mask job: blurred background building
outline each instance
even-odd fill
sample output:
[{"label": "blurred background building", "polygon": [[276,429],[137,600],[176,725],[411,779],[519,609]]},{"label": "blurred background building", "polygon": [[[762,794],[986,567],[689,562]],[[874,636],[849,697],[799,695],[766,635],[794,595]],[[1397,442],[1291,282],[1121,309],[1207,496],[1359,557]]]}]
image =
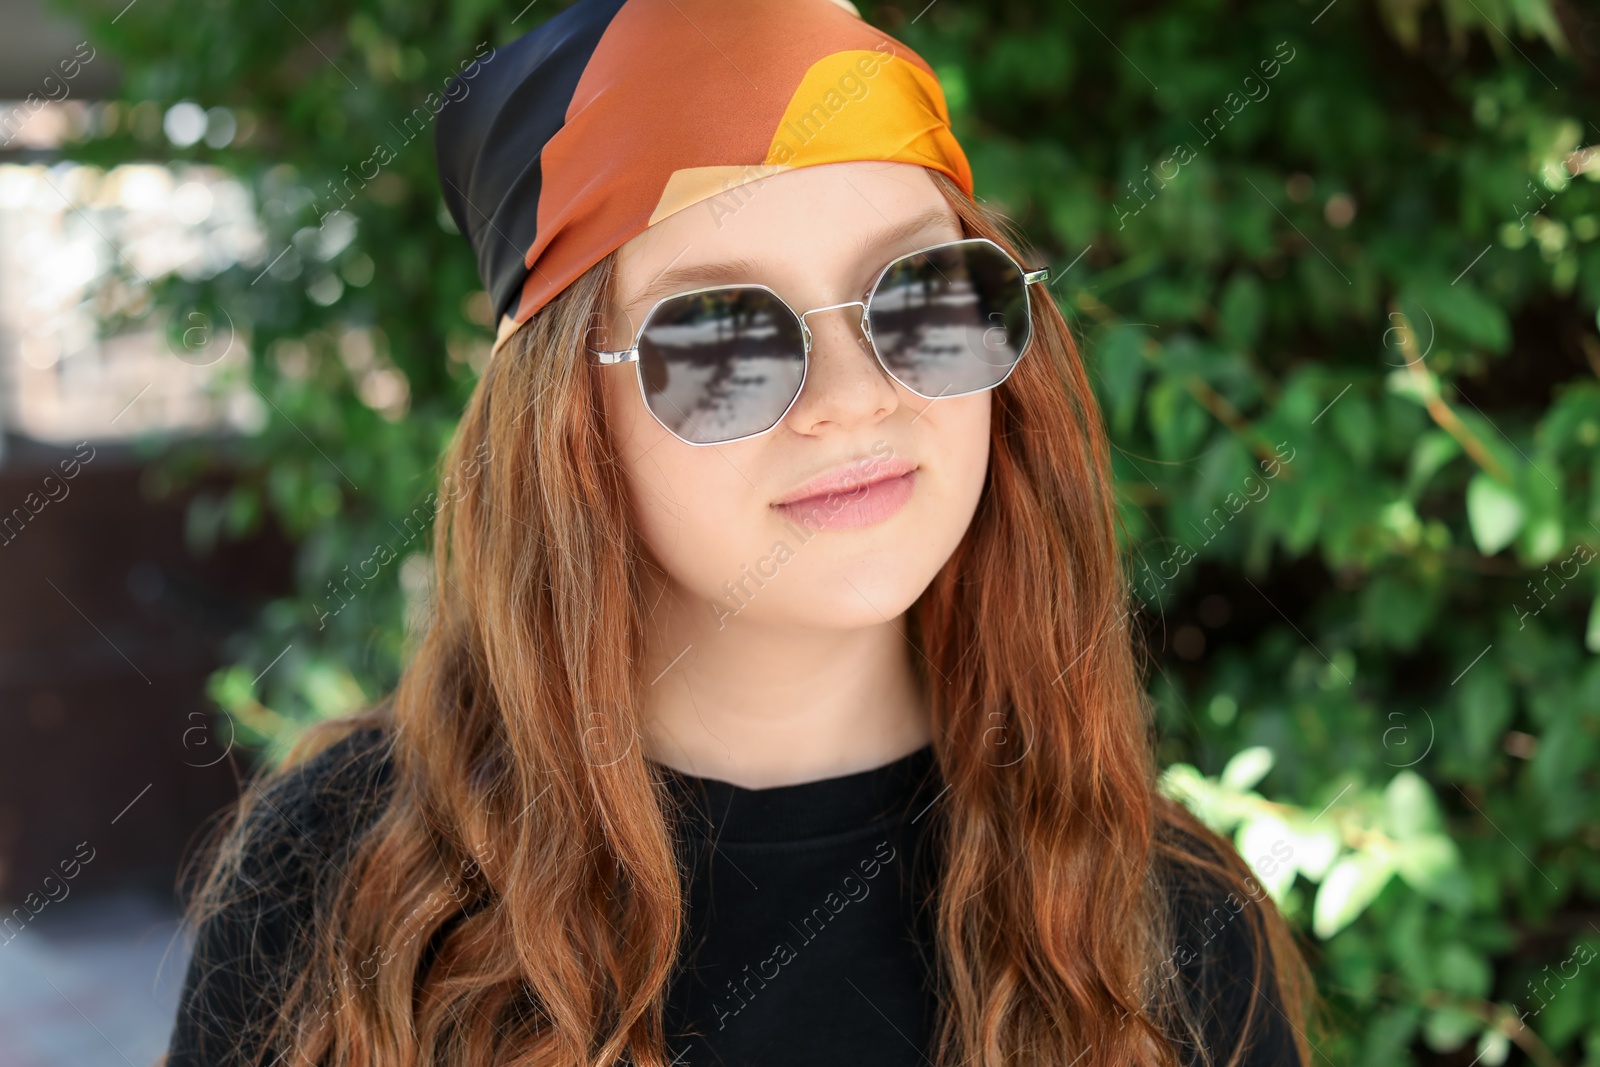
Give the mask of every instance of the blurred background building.
[{"label": "blurred background building", "polygon": [[[184,525],[192,489],[165,497],[150,482],[152,441],[227,436],[260,420],[261,399],[226,375],[246,361],[242,345],[225,330],[174,351],[160,329],[132,330],[102,343],[97,322],[108,301],[139,298],[113,284],[118,275],[198,274],[263,256],[247,191],[213,169],[150,162],[105,168],[58,159],[62,139],[88,125],[133,121],[126,106],[106,102],[119,77],[112,60],[40,0],[0,2],[0,308],[0,756],[0,998],[0,1063],[10,1067],[148,1063],[164,1049],[188,947],[179,938],[173,891],[178,862],[208,819],[234,795],[243,753],[218,734],[203,696],[206,677],[219,665],[220,639],[248,620],[250,605],[286,585],[286,546],[268,536],[226,544],[204,559],[188,551]],[[154,114],[175,142],[231,136],[227,112]],[[77,61],[75,77],[63,78],[62,60]]]}]

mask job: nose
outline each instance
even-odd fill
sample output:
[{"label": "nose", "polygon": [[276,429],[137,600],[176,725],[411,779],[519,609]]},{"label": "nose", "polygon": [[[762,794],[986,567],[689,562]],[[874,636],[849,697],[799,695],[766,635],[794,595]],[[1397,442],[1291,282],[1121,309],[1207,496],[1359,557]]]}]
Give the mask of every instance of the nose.
[{"label": "nose", "polygon": [[[801,432],[814,432],[818,424],[831,422],[850,427],[863,419],[874,423],[897,408],[899,400],[894,384],[878,360],[871,343],[870,325],[863,300],[855,300],[811,309],[800,315],[803,335],[809,348],[808,365],[802,393],[790,413],[791,425]],[[854,307],[859,329],[851,330],[845,321],[836,332],[821,328],[814,332],[808,320],[811,314]]]}]

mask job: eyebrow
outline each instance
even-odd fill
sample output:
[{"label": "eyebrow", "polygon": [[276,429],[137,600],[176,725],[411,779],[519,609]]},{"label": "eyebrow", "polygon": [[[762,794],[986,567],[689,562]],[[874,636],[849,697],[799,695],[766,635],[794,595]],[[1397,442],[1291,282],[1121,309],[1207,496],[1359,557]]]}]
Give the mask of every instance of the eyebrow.
[{"label": "eyebrow", "polygon": [[[760,277],[762,269],[761,265],[744,256],[730,260],[690,265],[666,270],[642,290],[627,300],[623,307],[633,307],[650,302],[653,298],[684,289],[701,285],[728,284]],[[866,235],[857,241],[854,250],[858,258],[891,245],[896,241],[913,237],[939,226],[953,226],[964,233],[960,220],[947,205],[924,210],[896,225],[892,225]]]}]

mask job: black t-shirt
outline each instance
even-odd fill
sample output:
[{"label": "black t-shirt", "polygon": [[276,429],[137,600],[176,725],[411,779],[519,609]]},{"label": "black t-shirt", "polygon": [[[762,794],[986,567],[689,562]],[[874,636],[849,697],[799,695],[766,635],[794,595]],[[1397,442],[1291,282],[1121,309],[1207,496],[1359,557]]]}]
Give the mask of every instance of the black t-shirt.
[{"label": "black t-shirt", "polygon": [[[943,789],[930,745],[869,771],[782,787],[751,789],[663,768],[670,789],[684,802],[689,924],[667,1005],[668,1053],[675,1067],[775,1067],[869,1063],[879,1067],[910,1067],[930,1061],[934,1025],[932,891],[937,875],[931,828]],[[385,734],[364,729],[330,747],[270,786],[248,841],[266,843],[247,849],[233,883],[233,902],[199,928],[168,1050],[168,1067],[232,1067],[250,1062],[294,972],[290,951],[297,929],[315,920],[315,906],[341,878],[355,841],[379,810],[392,770]],[[1178,896],[1178,929],[1185,948],[1177,978],[1205,1013],[1207,1041],[1216,1063],[1225,1062],[1238,1037],[1251,989],[1251,944],[1223,896],[1187,886]],[[1288,1026],[1275,1002],[1257,1007],[1258,1031],[1242,1067],[1300,1067]],[[1272,994],[1270,959],[1260,989]],[[245,1057],[234,1050],[243,1035]]]}]

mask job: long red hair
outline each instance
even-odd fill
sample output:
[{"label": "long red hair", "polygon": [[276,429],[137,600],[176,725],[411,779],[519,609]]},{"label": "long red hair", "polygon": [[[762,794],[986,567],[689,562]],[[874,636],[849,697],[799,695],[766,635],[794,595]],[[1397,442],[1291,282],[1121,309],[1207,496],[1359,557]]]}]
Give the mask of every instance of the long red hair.
[{"label": "long red hair", "polygon": [[[431,621],[391,700],[378,710],[312,727],[289,755],[288,768],[363,725],[384,725],[392,739],[394,785],[308,926],[269,1048],[292,1050],[285,1063],[407,1067],[445,1063],[608,1067],[624,1055],[640,1067],[665,1067],[663,1008],[683,929],[684,894],[673,843],[675,813],[641,748],[642,548],[601,412],[599,369],[586,357],[588,328],[610,300],[613,257],[607,257],[521,328],[480,379],[442,469],[463,480],[436,517]],[[964,541],[907,614],[946,793],[936,807],[943,860],[937,902],[940,1065],[1170,1066],[1202,1036],[1196,1008],[1165,968],[1175,938],[1170,875],[1181,868],[1257,905],[1238,912],[1256,952],[1254,983],[1275,994],[1307,1062],[1306,1022],[1316,997],[1290,929],[1230,845],[1158,792],[1141,659],[1119,552],[1106,433],[1068,325],[1052,300],[1035,298],[1033,347],[995,394],[989,480]],[[245,849],[261,791],[248,790],[190,911],[195,923],[225,906],[229,874]],[[970,236],[992,238],[1026,263],[1002,218],[933,174]],[[1274,1007],[1257,998],[1245,1029],[1256,1030]]]}]

